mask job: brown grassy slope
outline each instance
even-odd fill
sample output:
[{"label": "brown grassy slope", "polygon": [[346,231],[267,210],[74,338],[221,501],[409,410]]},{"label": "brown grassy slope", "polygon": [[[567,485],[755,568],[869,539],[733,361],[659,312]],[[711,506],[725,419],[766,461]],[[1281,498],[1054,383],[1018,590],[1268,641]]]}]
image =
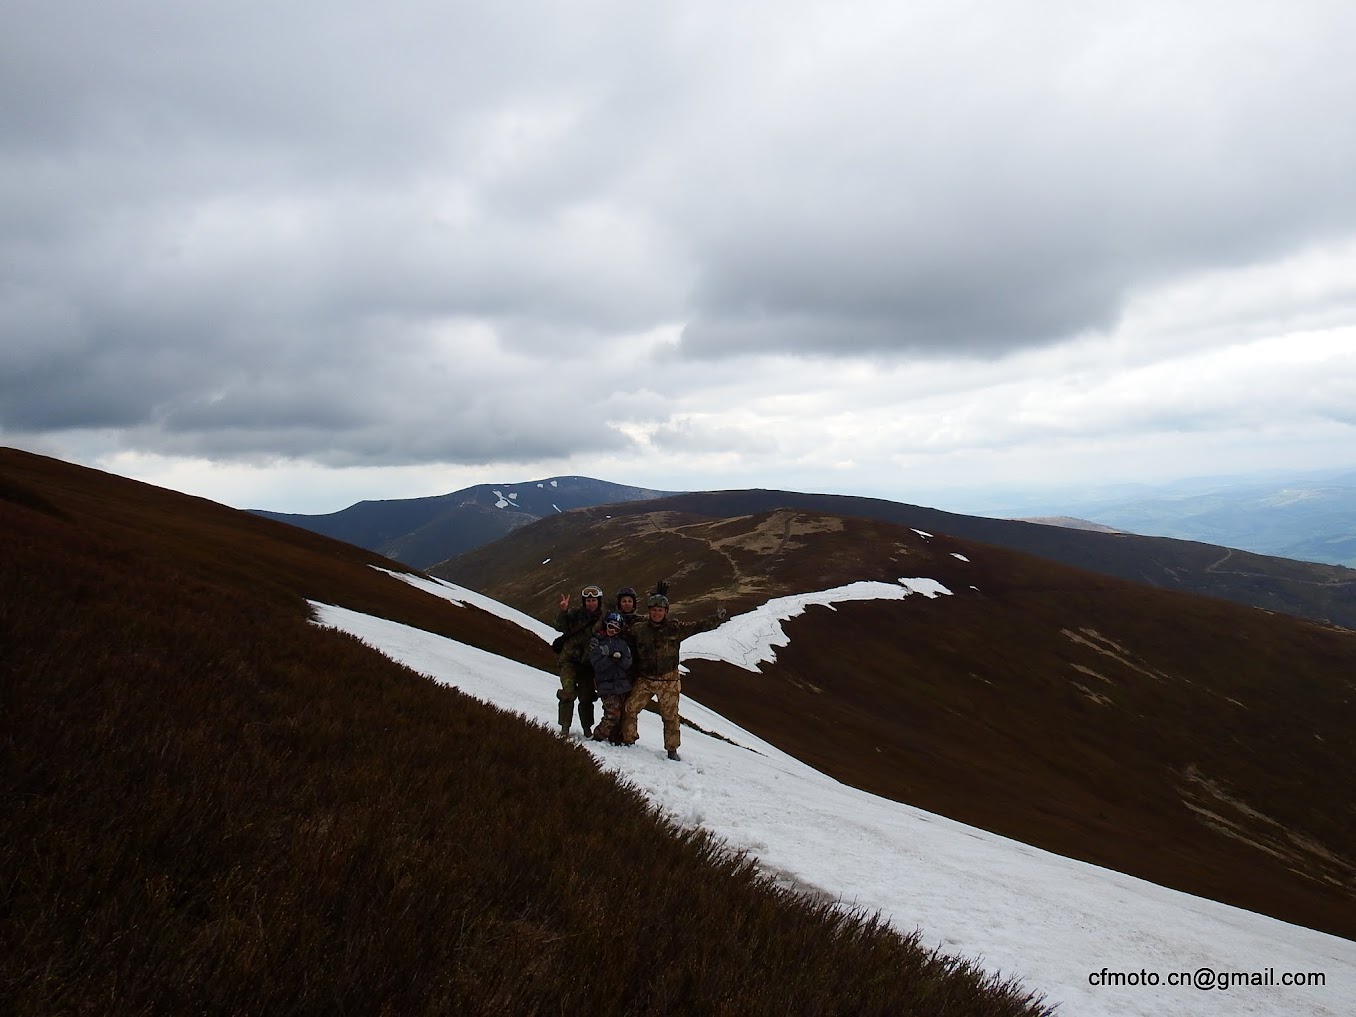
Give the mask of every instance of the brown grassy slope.
[{"label": "brown grassy slope", "polygon": [[[971,516],[879,499],[768,490],[734,490],[676,495],[649,504],[646,509],[688,512],[719,518],[790,508],[806,512],[874,519],[1020,551],[1078,568],[1167,589],[1207,595],[1241,604],[1356,629],[1356,571],[1342,567],[1290,560],[1197,542],[1124,533],[1105,533],[1049,526],[1029,522]],[[633,507],[619,506],[617,511],[630,512]]]},{"label": "brown grassy slope", "polygon": [[397,571],[409,570],[376,554],[322,536],[211,502],[13,449],[0,449],[0,499],[15,505],[43,503],[51,515],[77,527],[80,532],[117,541],[119,549],[109,552],[127,567],[170,566],[193,574],[198,582],[222,587],[250,589],[262,610],[298,617],[305,615],[304,598],[345,605],[351,609],[412,624],[536,666],[550,667],[553,658],[538,638],[479,609],[452,607],[365,565]]},{"label": "brown grassy slope", "polygon": [[684,690],[739,724],[849,784],[1069,855],[1290,921],[1356,939],[1356,745],[1356,634],[1203,597],[1160,590],[1080,571],[1015,552],[878,522],[787,510],[726,519],[613,507],[549,519],[433,571],[543,616],[559,591],[589,581],[647,587],[670,575],[678,615],[694,618],[722,599],[736,612],[779,596],[864,580],[937,578],[955,595],[814,609],[785,625],[792,642],[762,674],[695,660]]},{"label": "brown grassy slope", "polygon": [[[8,1014],[355,1013],[840,1013],[1017,1014],[1042,1012],[1029,998],[889,931],[779,890],[701,835],[675,831],[632,790],[603,777],[591,758],[528,724],[412,674],[345,636],[307,623],[302,593],[393,610],[411,608],[401,584],[365,568],[370,556],[163,491],[6,450],[0,459],[0,887],[0,1011]],[[475,618],[435,601],[427,620]],[[485,618],[489,642],[506,640]]]}]

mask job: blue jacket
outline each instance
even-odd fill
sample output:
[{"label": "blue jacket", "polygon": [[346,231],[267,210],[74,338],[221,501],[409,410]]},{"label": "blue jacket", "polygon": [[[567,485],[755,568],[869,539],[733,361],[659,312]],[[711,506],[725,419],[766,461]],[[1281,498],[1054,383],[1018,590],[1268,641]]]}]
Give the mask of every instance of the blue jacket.
[{"label": "blue jacket", "polygon": [[[594,671],[594,685],[597,692],[602,696],[625,695],[630,692],[633,682],[628,673],[632,663],[631,647],[621,635],[611,636],[602,631],[594,634],[589,642],[588,657]],[[621,657],[614,657],[617,652]]]}]

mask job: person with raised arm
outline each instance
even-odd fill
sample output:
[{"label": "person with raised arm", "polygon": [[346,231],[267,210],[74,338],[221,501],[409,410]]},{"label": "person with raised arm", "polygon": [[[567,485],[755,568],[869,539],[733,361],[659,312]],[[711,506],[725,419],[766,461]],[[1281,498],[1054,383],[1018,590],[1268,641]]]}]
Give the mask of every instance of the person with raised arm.
[{"label": "person with raised arm", "polygon": [[598,628],[602,618],[602,589],[591,583],[581,591],[579,606],[571,608],[569,594],[561,594],[554,627],[563,634],[551,644],[559,653],[557,665],[561,686],[557,693],[558,703],[558,721],[562,738],[569,735],[576,699],[580,722],[586,738],[590,735],[594,724],[594,703],[598,697],[594,684],[593,670],[588,658],[588,647],[591,636]]},{"label": "person with raised arm", "polygon": [[647,620],[628,627],[626,636],[631,645],[633,660],[633,687],[623,706],[621,739],[624,745],[634,744],[638,739],[638,715],[653,698],[657,698],[663,723],[664,744],[669,760],[680,760],[678,750],[681,742],[679,709],[681,686],[679,649],[682,640],[696,633],[713,630],[725,619],[727,612],[722,603],[713,615],[695,622],[683,622],[669,617],[670,603],[666,595],[667,583],[660,582],[657,592],[647,599]]}]

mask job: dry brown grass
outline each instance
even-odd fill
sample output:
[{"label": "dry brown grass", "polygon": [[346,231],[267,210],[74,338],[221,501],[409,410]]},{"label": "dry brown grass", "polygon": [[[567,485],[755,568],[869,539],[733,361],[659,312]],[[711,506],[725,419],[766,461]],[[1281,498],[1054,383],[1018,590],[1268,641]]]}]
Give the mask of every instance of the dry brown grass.
[{"label": "dry brown grass", "polygon": [[863,917],[782,889],[699,832],[676,830],[633,790],[602,775],[591,758],[534,727],[403,669],[346,636],[308,624],[307,596],[417,624],[532,661],[545,653],[497,619],[437,602],[365,567],[376,559],[361,551],[196,500],[10,450],[0,452],[0,672],[4,677],[0,755],[0,1010],[17,1015],[87,1014],[804,1013],[1025,1014],[1047,1012],[1037,999]]}]

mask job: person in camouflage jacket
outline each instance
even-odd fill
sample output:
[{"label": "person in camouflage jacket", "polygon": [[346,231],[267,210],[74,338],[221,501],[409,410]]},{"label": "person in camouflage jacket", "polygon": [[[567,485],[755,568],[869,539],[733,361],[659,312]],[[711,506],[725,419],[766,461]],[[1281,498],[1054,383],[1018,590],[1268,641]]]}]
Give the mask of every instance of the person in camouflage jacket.
[{"label": "person in camouflage jacket", "polygon": [[594,723],[594,704],[598,697],[594,687],[594,674],[588,659],[588,647],[591,636],[598,629],[602,619],[602,590],[594,584],[582,589],[579,606],[571,608],[568,594],[561,595],[553,627],[564,634],[559,640],[558,670],[561,686],[557,693],[558,703],[558,721],[562,736],[568,735],[574,710],[574,702],[578,700],[578,714],[586,738],[591,734]]},{"label": "person in camouflage jacket", "polygon": [[666,596],[656,593],[647,600],[648,620],[629,627],[625,633],[632,650],[634,686],[623,707],[621,737],[623,744],[634,744],[638,739],[637,718],[653,696],[657,697],[664,730],[664,745],[670,759],[679,760],[678,749],[681,741],[679,711],[681,689],[679,648],[682,640],[694,634],[715,629],[727,617],[724,605],[718,606],[715,615],[695,622],[681,622],[668,617],[669,602]]},{"label": "person in camouflage jacket", "polygon": [[634,588],[627,586],[619,589],[615,596],[613,610],[621,616],[624,622],[623,630],[645,620],[645,616],[638,611],[638,596]]},{"label": "person in camouflage jacket", "polygon": [[629,672],[632,665],[632,654],[629,644],[622,635],[624,620],[618,612],[611,612],[605,617],[603,628],[593,635],[589,642],[588,653],[594,675],[596,691],[600,694],[603,704],[603,718],[591,734],[595,741],[609,740],[619,730],[622,706],[633,685]]}]

